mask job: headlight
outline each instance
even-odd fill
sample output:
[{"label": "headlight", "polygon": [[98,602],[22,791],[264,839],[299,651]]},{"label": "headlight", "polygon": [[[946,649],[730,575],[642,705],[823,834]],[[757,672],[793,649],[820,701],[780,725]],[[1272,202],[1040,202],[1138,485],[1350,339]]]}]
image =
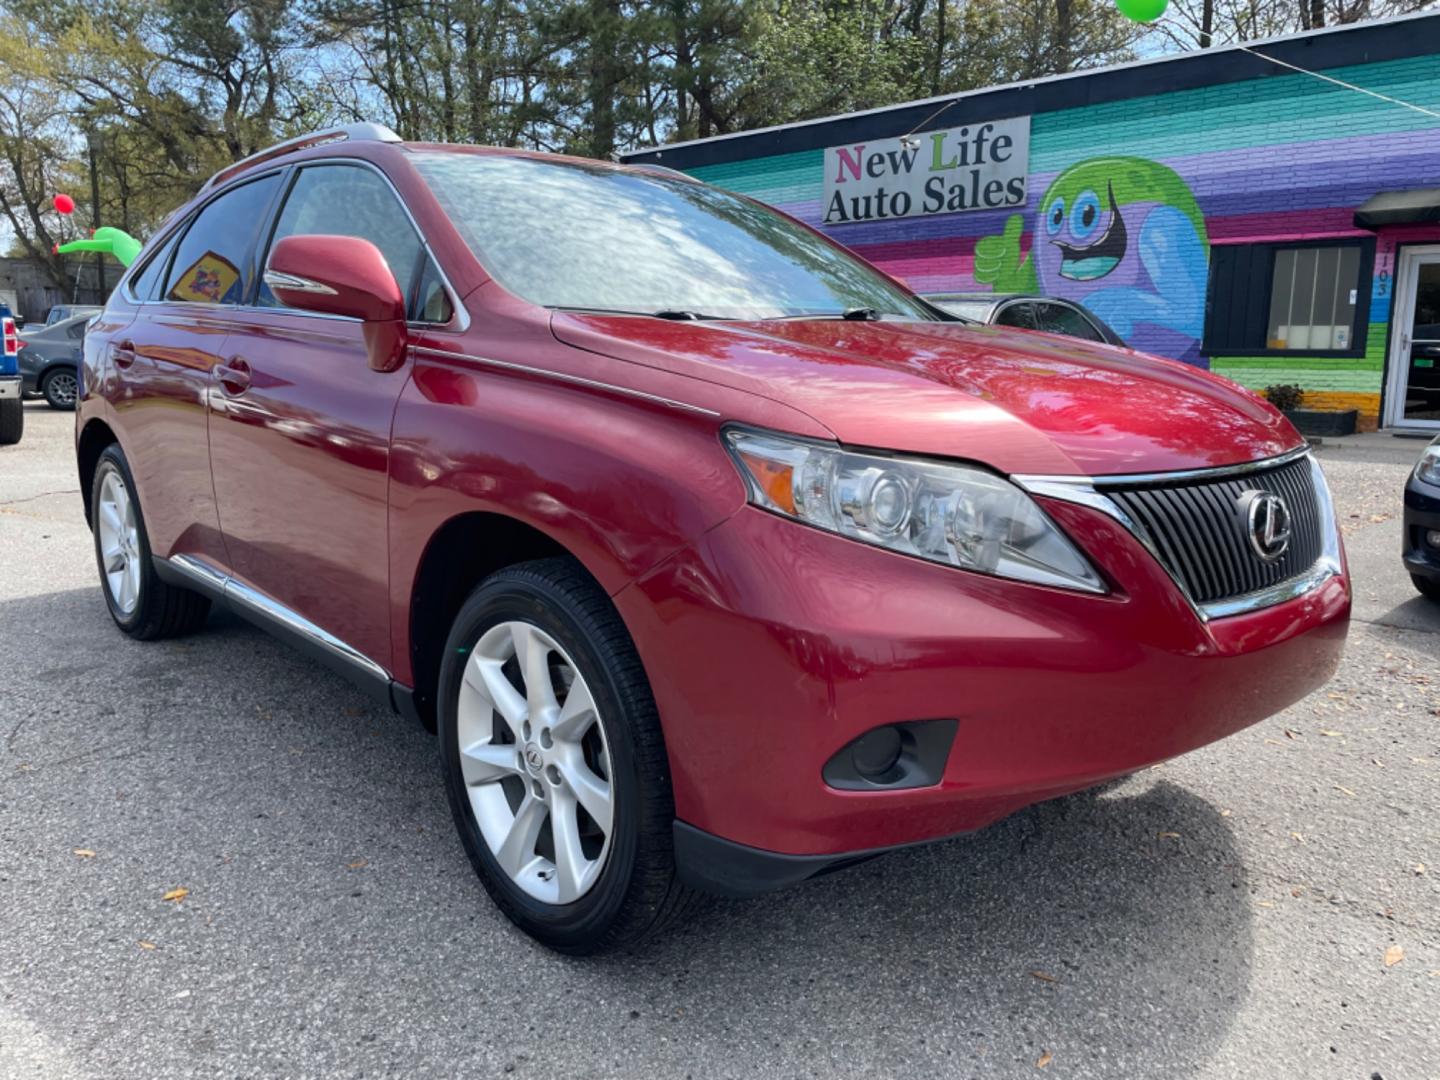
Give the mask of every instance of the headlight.
[{"label": "headlight", "polygon": [[813,526],[896,552],[987,574],[1096,593],[1108,591],[1096,571],[1024,491],[998,476],[962,466],[847,452],[833,446],[732,428],[724,436],[747,483],[752,503]]},{"label": "headlight", "polygon": [[1435,444],[1426,448],[1415,468],[1414,475],[1416,479],[1435,486],[1440,487],[1440,444]]}]

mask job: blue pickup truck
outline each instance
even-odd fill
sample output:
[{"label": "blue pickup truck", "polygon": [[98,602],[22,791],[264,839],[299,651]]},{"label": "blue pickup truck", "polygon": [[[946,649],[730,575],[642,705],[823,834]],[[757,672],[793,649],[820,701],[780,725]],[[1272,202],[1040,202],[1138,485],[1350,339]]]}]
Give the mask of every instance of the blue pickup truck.
[{"label": "blue pickup truck", "polygon": [[0,446],[18,443],[23,435],[24,417],[20,376],[18,368],[19,336],[12,311],[0,304],[0,325],[3,329],[3,350],[0,354]]}]

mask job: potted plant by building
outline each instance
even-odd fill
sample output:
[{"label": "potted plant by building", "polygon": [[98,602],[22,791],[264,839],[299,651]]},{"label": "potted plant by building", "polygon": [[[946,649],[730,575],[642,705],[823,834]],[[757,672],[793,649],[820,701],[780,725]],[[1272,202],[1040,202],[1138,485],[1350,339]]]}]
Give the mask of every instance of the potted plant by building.
[{"label": "potted plant by building", "polygon": [[1309,436],[1330,436],[1335,437],[1354,434],[1357,428],[1358,410],[1323,410],[1302,408],[1304,393],[1303,388],[1293,384],[1279,384],[1266,387],[1262,392],[1266,399],[1286,416],[1301,434]]}]

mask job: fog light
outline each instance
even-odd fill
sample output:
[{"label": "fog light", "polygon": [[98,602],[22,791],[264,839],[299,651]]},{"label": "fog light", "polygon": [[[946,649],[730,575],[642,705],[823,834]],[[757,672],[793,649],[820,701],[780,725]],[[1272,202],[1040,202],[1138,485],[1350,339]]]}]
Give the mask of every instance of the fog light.
[{"label": "fog light", "polygon": [[828,786],[842,790],[874,791],[924,787],[940,783],[957,727],[956,719],[936,719],[882,724],[857,737],[834,752],[822,769],[822,777]]},{"label": "fog light", "polygon": [[898,728],[888,725],[871,730],[853,743],[851,757],[856,772],[867,779],[882,780],[895,768],[902,750],[902,738]]},{"label": "fog light", "polygon": [[1426,543],[1433,548],[1440,549],[1440,529],[1431,529],[1426,531],[1425,536]]}]

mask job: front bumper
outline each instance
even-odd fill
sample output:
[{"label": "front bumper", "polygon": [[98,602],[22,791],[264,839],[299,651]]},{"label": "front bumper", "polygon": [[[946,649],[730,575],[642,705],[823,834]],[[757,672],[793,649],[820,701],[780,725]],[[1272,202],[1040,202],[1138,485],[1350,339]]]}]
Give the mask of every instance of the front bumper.
[{"label": "front bumper", "polygon": [[[743,892],[736,860],[747,855],[751,886],[780,885],[884,850],[978,829],[1031,803],[1073,792],[1217,740],[1278,711],[1324,683],[1338,663],[1348,625],[1350,593],[1344,566],[1305,594],[1252,613],[1205,621],[1149,552],[1118,522],[1091,507],[1043,500],[1045,507],[1112,580],[1112,594],[1095,596],[989,578],[879,550],[747,508],[615,596],[645,663],[665,726],[676,799],[678,856],[687,879],[717,891]],[[938,784],[902,790],[838,790],[825,784],[820,771],[835,751],[878,724],[939,718],[959,720],[947,763]]]},{"label": "front bumper", "polygon": [[1440,489],[1411,477],[1405,490],[1404,499],[1402,557],[1406,571],[1413,576],[1440,582],[1440,550],[1426,543],[1424,538],[1428,530],[1440,530]]},{"label": "front bumper", "polygon": [[0,375],[0,399],[17,398],[22,397],[22,384],[19,375]]}]

